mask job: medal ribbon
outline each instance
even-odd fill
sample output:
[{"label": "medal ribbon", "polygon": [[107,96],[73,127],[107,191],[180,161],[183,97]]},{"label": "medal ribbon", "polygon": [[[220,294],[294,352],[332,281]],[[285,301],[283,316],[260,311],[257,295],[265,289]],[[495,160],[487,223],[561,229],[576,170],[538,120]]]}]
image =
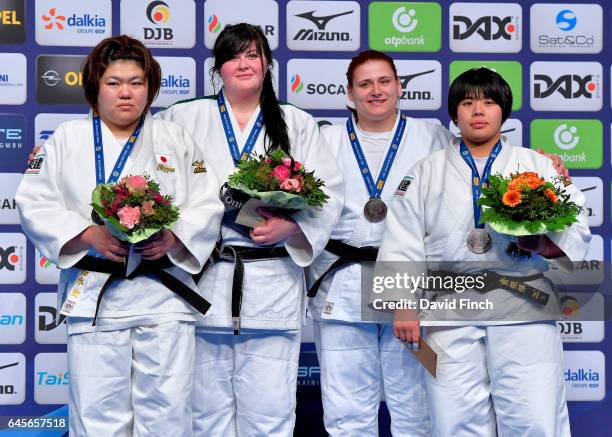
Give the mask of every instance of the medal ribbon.
[{"label": "medal ribbon", "polygon": [[[103,144],[100,118],[98,114],[93,114],[93,130],[95,159],[96,185],[105,184],[105,176],[104,159]],[[142,128],[145,117],[142,115],[135,129],[124,146],[120,154],[106,183],[115,183],[118,179],[124,167]]]},{"label": "medal ribbon", "polygon": [[406,116],[400,113],[400,118],[390,146],[384,161],[376,183],[375,183],[370,171],[364,154],[357,137],[351,117],[347,118],[346,127],[353,151],[369,194],[371,198],[380,198],[384,186],[394,160],[402,137],[405,130],[406,122]]},{"label": "medal ribbon", "polygon": [[241,154],[238,148],[235,137],[234,132],[224,99],[223,93],[221,90],[218,94],[217,99],[218,107],[224,130],[226,138],[235,166],[243,159],[245,159],[252,151],[263,126],[263,116],[260,110],[254,125],[249,135]]},{"label": "medal ribbon", "polygon": [[470,168],[472,172],[472,181],[473,209],[475,228],[484,228],[484,224],[479,223],[482,212],[482,208],[478,205],[478,201],[483,186],[487,188],[489,181],[489,177],[492,165],[501,150],[502,146],[501,141],[498,141],[492,150],[485,165],[482,177],[481,178],[473,158],[469,150],[463,141],[460,142],[460,154],[463,159]]}]

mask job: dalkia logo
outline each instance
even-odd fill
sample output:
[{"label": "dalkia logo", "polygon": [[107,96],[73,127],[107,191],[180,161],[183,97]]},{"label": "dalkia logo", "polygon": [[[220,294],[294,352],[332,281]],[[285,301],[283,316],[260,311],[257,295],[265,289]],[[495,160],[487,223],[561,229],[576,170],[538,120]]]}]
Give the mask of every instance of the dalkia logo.
[{"label": "dalkia logo", "polygon": [[546,98],[556,91],[567,99],[583,97],[590,99],[597,90],[597,85],[591,74],[583,76],[575,74],[569,74],[561,76],[554,80],[549,76],[544,74],[534,74],[534,98]]},{"label": "dalkia logo", "polygon": [[453,27],[453,38],[457,40],[464,40],[476,33],[484,40],[488,41],[502,39],[510,40],[516,31],[516,25],[512,22],[514,17],[510,16],[503,17],[491,16],[483,16],[473,22],[469,17],[457,15],[453,17],[454,24]]},{"label": "dalkia logo", "polygon": [[209,32],[214,33],[218,33],[221,28],[221,24],[217,16],[218,15],[212,14],[208,19],[208,28]]},{"label": "dalkia logo", "polygon": [[315,16],[315,11],[312,11],[294,15],[307,20],[317,27],[318,31],[312,30],[314,29],[303,28],[298,31],[292,40],[325,41],[350,41],[350,32],[329,32],[325,30],[328,23],[335,18],[351,14],[353,14],[353,10],[348,11],[326,16]]},{"label": "dalkia logo", "polygon": [[77,29],[77,32],[87,32],[87,28],[102,28],[106,27],[106,20],[96,14],[94,15],[86,14],[80,15],[74,14],[66,18],[66,16],[57,13],[57,8],[51,8],[47,13],[42,15],[41,18],[44,24],[43,27],[48,30],[51,30],[55,28],[62,31],[66,26],[71,27],[86,28],[84,29]]},{"label": "dalkia logo", "polygon": [[566,382],[600,382],[600,373],[591,369],[578,368],[578,369],[567,368],[564,373],[564,377]]},{"label": "dalkia logo", "polygon": [[20,256],[16,252],[16,246],[10,246],[5,248],[0,247],[0,270],[5,269],[11,271],[15,271],[15,266],[20,262]]},{"label": "dalkia logo", "polygon": [[296,73],[296,74],[292,76],[291,81],[291,86],[290,88],[292,92],[297,93],[301,92],[304,86],[301,79],[300,75]]}]

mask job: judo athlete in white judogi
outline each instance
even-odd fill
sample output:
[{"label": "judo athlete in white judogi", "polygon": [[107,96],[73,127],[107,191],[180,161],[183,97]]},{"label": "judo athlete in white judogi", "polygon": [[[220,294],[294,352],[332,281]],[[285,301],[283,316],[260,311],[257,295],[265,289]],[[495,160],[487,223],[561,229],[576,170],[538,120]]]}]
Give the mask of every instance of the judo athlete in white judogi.
[{"label": "judo athlete in white judogi", "polygon": [[[93,105],[99,114],[101,141],[94,140],[94,116],[61,124],[29,165],[16,194],[23,230],[44,256],[61,267],[57,301],[68,322],[68,370],[70,377],[70,436],[190,436],[192,431],[191,402],[195,348],[195,309],[160,281],[161,277],[203,301],[191,276],[201,270],[213,248],[218,235],[223,208],[217,194],[219,181],[186,130],[174,123],[146,116],[139,131],[140,121],[159,86],[159,67],[143,72],[144,58],[154,59],[142,44],[128,37],[117,37],[100,42],[88,59],[85,88],[91,87],[92,78],[98,78],[101,85],[95,85]],[[108,233],[107,229],[92,222],[91,194],[99,179],[97,170],[103,164],[100,176],[104,183],[129,175],[148,175],[159,184],[161,193],[172,197],[181,214],[170,230],[162,230],[157,236],[137,246],[142,256],[141,266],[154,266],[126,280],[125,275],[96,272],[100,264],[120,271],[128,249]],[[96,302],[102,288],[109,281],[98,312]],[[107,66],[99,73],[90,66],[98,60]],[[79,267],[84,261],[92,265],[91,270]],[[116,163],[127,156],[124,167]],[[153,92],[147,96],[147,87],[153,87]],[[135,137],[131,153],[126,153]],[[97,312],[97,324],[91,324]]]},{"label": "judo athlete in white judogi", "polygon": [[[425,338],[438,355],[436,379],[427,374],[427,386],[432,413],[432,431],[434,436],[447,437],[478,436],[570,436],[563,372],[563,353],[560,335],[553,318],[559,314],[559,301],[549,282],[540,275],[551,264],[582,260],[587,251],[590,237],[584,206],[584,195],[572,184],[564,189],[582,209],[577,222],[563,232],[550,233],[534,238],[513,237],[497,233],[488,226],[479,228],[473,200],[479,196],[473,193],[474,181],[486,180],[488,174],[508,175],[517,171],[534,171],[549,181],[557,175],[550,160],[529,149],[513,147],[499,133],[500,126],[510,113],[512,99],[510,89],[500,76],[484,68],[469,71],[458,77],[449,92],[449,112],[460,128],[463,142],[455,141],[448,147],[420,161],[406,176],[393,201],[377,261],[446,262],[482,271],[493,264],[494,271],[511,276],[525,285],[542,291],[531,299],[514,291],[498,288],[482,295],[476,292],[456,293],[437,299],[438,303],[462,298],[471,301],[489,300],[493,308],[484,311],[422,310],[420,317],[425,328]],[[418,341],[418,323],[408,310],[396,310],[394,326],[406,341]],[[396,302],[407,295],[396,290],[385,298]],[[477,241],[471,238],[480,232],[486,232],[490,238]],[[548,302],[536,301],[543,293],[549,296]],[[515,240],[514,255],[508,250]]]},{"label": "judo athlete in white judogi", "polygon": [[[322,132],[337,158],[347,187],[345,201],[340,220],[332,232],[330,243],[309,269],[310,301],[309,309],[314,321],[315,340],[321,371],[321,388],[326,431],[332,436],[378,436],[378,412],[383,393],[391,418],[391,431],[394,436],[430,436],[429,420],[423,367],[393,334],[392,317],[369,312],[362,304],[361,276],[363,267],[359,261],[375,261],[384,227],[384,215],[364,207],[373,198],[380,198],[385,204],[390,205],[395,190],[408,169],[419,160],[448,145],[453,136],[443,127],[407,117],[396,110],[402,91],[391,58],[380,52],[366,51],[353,58],[348,70],[349,98],[353,101],[359,123],[353,115],[347,124],[324,126]],[[363,175],[370,175],[369,185],[376,188],[369,190]]]},{"label": "judo athlete in white judogi", "polygon": [[[308,266],[323,249],[340,213],[343,195],[342,177],[314,119],[304,111],[289,105],[281,105],[288,141],[290,155],[325,182],[324,190],[330,197],[326,206],[293,213],[290,220],[277,218],[266,212],[266,224],[253,229],[251,239],[224,223],[222,230],[222,259],[206,270],[199,284],[205,298],[213,304],[208,315],[198,322],[196,380],[193,402],[195,434],[201,436],[292,436],[295,419],[297,371],[300,347],[300,330],[305,309],[304,277],[302,268]],[[158,114],[185,126],[205,149],[222,181],[234,170],[236,161],[253,146],[252,153],[264,154],[274,138],[267,135],[280,122],[268,120],[271,105],[277,105],[269,70],[271,56],[267,42],[260,29],[246,24],[225,27],[215,46],[216,67],[224,83],[220,98],[214,96],[178,103]],[[241,263],[233,262],[237,257],[243,260],[244,279],[236,281],[241,285],[241,305],[231,287]],[[237,146],[236,156],[231,153],[228,138],[234,138]],[[281,236],[277,228],[291,230]],[[231,128],[225,131],[222,116]],[[253,106],[249,104],[252,94],[256,97]]]}]

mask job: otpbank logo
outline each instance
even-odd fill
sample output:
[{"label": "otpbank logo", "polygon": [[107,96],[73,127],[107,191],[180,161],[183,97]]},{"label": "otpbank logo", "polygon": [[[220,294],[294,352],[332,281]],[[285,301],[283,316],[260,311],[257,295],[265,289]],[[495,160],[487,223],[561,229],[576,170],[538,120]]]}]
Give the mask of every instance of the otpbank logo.
[{"label": "otpbank logo", "polygon": [[369,46],[373,49],[394,52],[438,52],[441,48],[441,7],[439,3],[421,2],[408,3],[404,2],[372,2],[369,6],[368,26],[369,30]]},{"label": "otpbank logo", "polygon": [[[343,59],[291,59],[287,64],[287,98],[290,103],[305,109],[344,109],[348,103],[345,72],[348,66],[349,60]],[[320,72],[325,72],[324,76]]]},{"label": "otpbank logo", "polygon": [[449,69],[450,83],[458,76],[462,73],[470,69],[484,67],[491,69],[501,75],[511,88],[513,99],[512,111],[516,111],[522,107],[522,67],[519,62],[511,61],[495,61],[483,60],[473,61],[457,61],[451,62]]},{"label": "otpbank logo", "polygon": [[560,155],[566,167],[572,169],[594,169],[601,168],[603,161],[603,127],[601,121],[597,120],[571,119],[553,119],[549,120],[538,119],[531,121],[531,146],[541,148],[548,152]]},{"label": "otpbank logo", "polygon": [[275,50],[278,46],[278,30],[279,26],[278,7],[278,3],[273,0],[206,0],[204,4],[204,41],[207,48],[212,49],[215,41],[221,30],[229,24],[234,24],[245,22],[261,26],[272,50]]},{"label": "otpbank logo", "polygon": [[522,45],[522,10],[520,5],[515,3],[508,4],[498,3],[454,3],[450,5],[449,36],[451,50],[455,52],[484,52],[515,53],[520,52]]},{"label": "otpbank logo", "polygon": [[40,45],[94,46],[103,39],[112,35],[112,2],[108,0],[100,0],[93,2],[84,2],[80,0],[36,0],[35,5],[35,15],[36,19],[35,34],[36,42]]}]

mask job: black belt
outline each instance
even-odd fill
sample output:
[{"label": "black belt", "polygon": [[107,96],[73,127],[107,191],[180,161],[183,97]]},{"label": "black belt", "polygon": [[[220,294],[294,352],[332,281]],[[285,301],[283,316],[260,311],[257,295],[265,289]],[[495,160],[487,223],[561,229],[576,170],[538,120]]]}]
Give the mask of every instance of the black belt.
[{"label": "black belt", "polygon": [[356,247],[349,245],[338,240],[329,240],[325,248],[329,252],[339,257],[315,282],[310,288],[307,294],[308,297],[315,297],[324,278],[330,273],[338,269],[343,268],[350,264],[365,262],[373,262],[377,260],[378,248],[372,246]]},{"label": "black belt", "polygon": [[97,300],[95,313],[92,326],[95,326],[100,305],[103,297],[107,289],[113,280],[118,279],[131,279],[136,276],[148,273],[158,278],[162,284],[183,299],[199,312],[204,315],[210,307],[210,303],[178,279],[163,269],[175,266],[166,255],[158,260],[142,260],[135,270],[128,276],[126,273],[127,264],[121,262],[117,262],[102,258],[98,258],[87,255],[76,263],[74,267],[83,270],[110,274],[99,293]]},{"label": "black belt", "polygon": [[244,262],[260,260],[281,258],[290,256],[284,247],[251,247],[218,245],[213,252],[211,259],[213,263],[218,262],[234,262],[232,286],[232,323],[235,336],[240,333],[240,312],[243,293]]},{"label": "black belt", "polygon": [[[430,271],[427,276],[442,276],[446,277],[451,276],[484,276],[486,273],[486,278],[484,282],[485,286],[481,289],[471,289],[482,293],[486,293],[498,289],[503,289],[513,292],[518,295],[540,305],[545,306],[550,298],[549,294],[524,283],[545,277],[542,272],[526,276],[512,276],[500,274],[489,270],[474,274],[441,271]],[[424,290],[430,292],[436,292],[433,290]]]}]

